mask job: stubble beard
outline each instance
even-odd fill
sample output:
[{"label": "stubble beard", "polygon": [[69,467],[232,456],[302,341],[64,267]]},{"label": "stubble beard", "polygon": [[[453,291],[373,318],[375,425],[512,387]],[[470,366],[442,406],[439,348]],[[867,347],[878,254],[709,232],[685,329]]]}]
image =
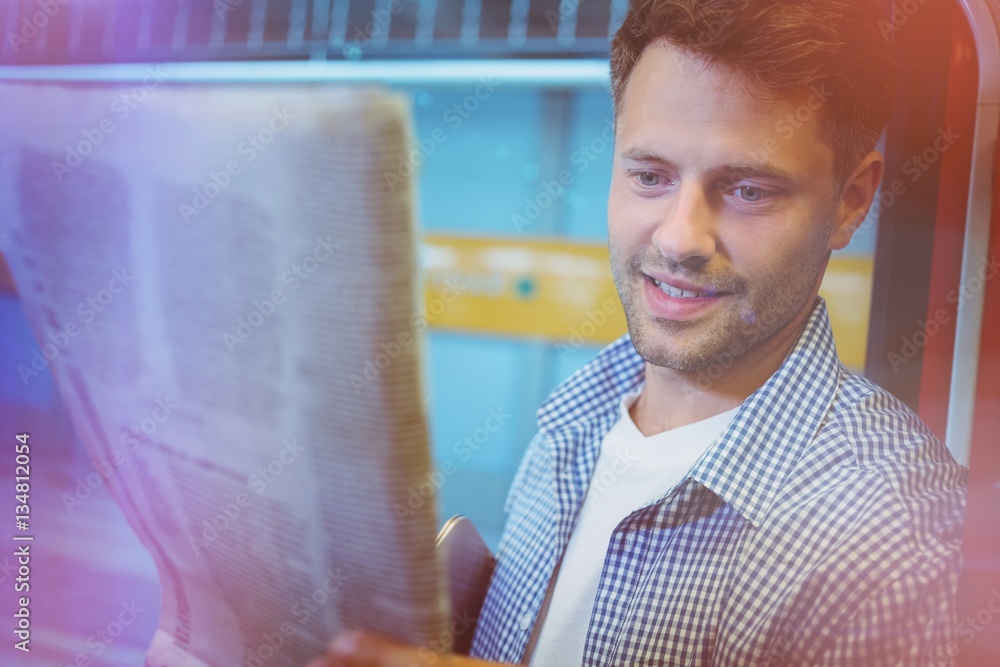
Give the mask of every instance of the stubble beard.
[{"label": "stubble beard", "polygon": [[[789,324],[813,298],[813,290],[824,270],[826,249],[817,245],[802,257],[798,266],[766,284],[758,284],[752,292],[745,280],[733,274],[715,273],[704,270],[693,271],[658,255],[623,257],[612,246],[611,251],[612,274],[621,300],[633,346],[643,359],[653,365],[684,372],[696,372],[717,365],[725,369]],[[650,317],[645,306],[643,270],[661,269],[698,285],[713,285],[717,291],[730,292],[709,317],[688,321],[676,321]]]}]

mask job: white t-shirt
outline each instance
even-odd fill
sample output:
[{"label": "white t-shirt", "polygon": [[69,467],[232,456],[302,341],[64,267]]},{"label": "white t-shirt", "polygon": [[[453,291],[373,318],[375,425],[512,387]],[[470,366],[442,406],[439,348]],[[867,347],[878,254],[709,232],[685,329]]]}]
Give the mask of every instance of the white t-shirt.
[{"label": "white t-shirt", "polygon": [[621,417],[605,436],[584,502],[560,564],[556,582],[546,615],[536,622],[543,623],[530,663],[534,667],[578,667],[582,664],[585,640],[607,550],[613,531],[623,519],[639,508],[660,497],[682,479],[701,455],[724,430],[735,416],[738,407],[704,420],[648,437],[644,436],[631,419],[629,409],[639,395],[638,391],[622,397]]}]

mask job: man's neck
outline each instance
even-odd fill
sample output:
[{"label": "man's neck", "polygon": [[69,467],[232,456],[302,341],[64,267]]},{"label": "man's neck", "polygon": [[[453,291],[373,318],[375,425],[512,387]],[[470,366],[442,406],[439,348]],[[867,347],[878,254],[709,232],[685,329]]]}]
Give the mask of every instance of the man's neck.
[{"label": "man's neck", "polygon": [[728,367],[719,362],[697,371],[680,371],[645,363],[645,384],[640,395],[631,407],[630,414],[637,427],[644,435],[649,436],[697,422],[738,407],[749,396],[763,385],[780,367],[802,333],[811,310],[805,311],[805,317],[798,317],[773,336],[733,361]]}]

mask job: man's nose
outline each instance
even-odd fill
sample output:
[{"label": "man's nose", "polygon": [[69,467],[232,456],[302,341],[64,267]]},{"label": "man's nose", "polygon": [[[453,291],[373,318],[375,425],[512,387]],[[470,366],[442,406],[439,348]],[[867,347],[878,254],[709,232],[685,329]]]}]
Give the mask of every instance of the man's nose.
[{"label": "man's nose", "polygon": [[716,250],[716,236],[715,211],[705,189],[691,183],[681,185],[674,195],[664,200],[663,207],[658,214],[659,220],[651,240],[665,259],[696,266],[711,258]]}]

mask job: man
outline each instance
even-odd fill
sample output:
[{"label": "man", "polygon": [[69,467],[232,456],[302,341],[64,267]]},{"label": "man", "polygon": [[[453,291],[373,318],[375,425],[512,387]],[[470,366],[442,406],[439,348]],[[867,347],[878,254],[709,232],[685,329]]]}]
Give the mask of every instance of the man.
[{"label": "man", "polygon": [[[539,433],[529,447],[508,497],[506,530],[471,652],[480,659],[537,665],[926,665],[952,662],[965,473],[923,423],[895,398],[840,366],[824,305],[817,293],[832,250],[844,247],[866,215],[884,171],[883,155],[873,149],[892,109],[894,65],[875,0],[635,0],[611,47],[616,140],[608,216],[612,268],[630,331],[555,391],[539,412]],[[426,653],[354,632],[337,638],[324,665],[427,665]],[[471,658],[447,657],[438,662],[456,666],[483,664]]]}]

